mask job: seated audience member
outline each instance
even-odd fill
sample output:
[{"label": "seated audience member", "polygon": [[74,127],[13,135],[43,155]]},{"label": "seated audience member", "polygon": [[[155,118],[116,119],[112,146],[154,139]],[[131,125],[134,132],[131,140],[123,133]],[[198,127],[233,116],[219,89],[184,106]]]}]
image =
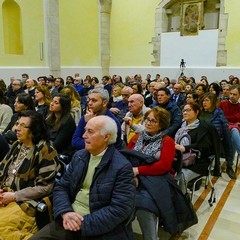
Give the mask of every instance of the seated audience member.
[{"label": "seated audience member", "polygon": [[2,133],[6,128],[10,122],[13,114],[12,108],[8,105],[6,104],[7,100],[2,89],[0,87],[0,133]]},{"label": "seated audience member", "polygon": [[92,79],[91,83],[92,87],[93,89],[95,85],[95,84],[99,84],[99,82],[98,78],[93,76]]},{"label": "seated audience member", "polygon": [[213,82],[213,84],[212,82],[209,86],[209,92],[212,93],[216,94],[217,97],[219,97],[221,88],[220,88],[219,84]]},{"label": "seated audience member", "polygon": [[122,96],[121,93],[122,87],[121,87],[118,85],[117,85],[113,87],[112,95],[109,99],[108,108],[115,107],[116,103],[122,100]]},{"label": "seated audience member", "polygon": [[209,87],[209,83],[206,76],[201,76],[201,78],[200,83],[206,86],[207,91]]},{"label": "seated audience member", "polygon": [[128,102],[129,111],[126,114],[123,120],[125,121],[122,124],[122,132],[123,138],[126,143],[128,143],[135,134],[139,134],[144,128],[144,115],[149,109],[144,104],[144,99],[142,95],[140,94],[133,94],[129,97]]},{"label": "seated audience member", "polygon": [[56,89],[58,93],[62,90],[64,86],[64,82],[63,78],[59,77],[58,76],[55,80],[54,84],[54,88]]},{"label": "seated audience member", "polygon": [[69,85],[67,86],[65,86],[61,91],[61,93],[65,94],[70,98],[71,102],[71,114],[74,120],[76,125],[78,125],[79,121],[81,117],[81,112],[80,97],[78,93],[73,86]]},{"label": "seated audience member", "polygon": [[217,108],[217,95],[212,93],[205,93],[203,97],[202,105],[203,109],[203,111],[202,111],[199,119],[205,121],[209,124],[210,124],[214,125],[217,131],[222,142],[222,147],[223,147],[226,158],[227,164],[227,171],[226,171],[229,177],[236,180],[236,176],[232,168],[233,164],[234,157],[232,148],[230,132],[228,128],[228,122],[224,115],[224,114],[222,110],[223,109]]},{"label": "seated audience member", "polygon": [[70,98],[66,95],[61,93],[57,93],[59,94],[55,95],[51,103],[50,104],[50,109],[49,107],[50,113],[46,120],[49,129],[50,135],[50,140],[57,151],[59,155],[60,154],[68,156],[70,161],[73,152],[74,152],[71,146],[71,140],[74,132],[76,128],[76,125],[70,113],[71,107],[71,102]]},{"label": "seated audience member", "polygon": [[190,92],[186,94],[186,103],[192,102],[196,102],[197,104],[198,100],[198,95],[194,92]]},{"label": "seated audience member", "polygon": [[31,79],[27,79],[25,84],[26,88],[24,91],[28,94],[34,99],[35,95],[35,91],[36,85],[35,87],[35,83],[34,81],[36,80]]},{"label": "seated audience member", "polygon": [[110,83],[110,77],[108,76],[104,76],[103,75],[102,82],[104,86],[104,90],[105,88],[108,92],[110,97],[112,94],[112,85]]},{"label": "seated audience member", "polygon": [[[175,155],[175,144],[172,138],[171,138],[164,133],[164,130],[168,128],[170,121],[170,116],[168,111],[162,108],[158,107],[154,107],[146,112],[144,116],[145,128],[140,134],[140,136],[133,137],[128,146],[128,149],[135,149],[135,150],[150,156],[154,157],[155,161],[153,163],[132,168],[137,182],[140,177],[140,181],[137,187],[136,200],[136,215],[143,235],[143,239],[158,239],[158,227],[157,229],[158,221],[158,217],[160,217],[159,209],[158,204],[162,204],[161,199],[156,199],[156,194],[153,196],[151,191],[145,187],[143,180],[140,176],[150,176],[163,175],[171,171],[172,171],[172,163],[174,159]],[[137,141],[135,146],[132,145],[137,137],[138,137]],[[159,189],[161,189],[161,185],[159,185]]]},{"label": "seated audience member", "polygon": [[46,85],[47,79],[47,77],[45,76],[39,76],[37,79],[38,85]]},{"label": "seated audience member", "polygon": [[42,229],[29,240],[39,240],[56,239],[60,240],[93,239],[114,239],[118,240],[129,239],[133,239],[133,234],[130,219],[134,211],[135,191],[135,187],[133,177],[132,167],[128,160],[126,160],[124,156],[118,152],[113,145],[116,142],[118,129],[115,121],[111,118],[107,116],[98,116],[90,119],[85,126],[85,132],[83,136],[85,143],[85,149],[76,152],[64,175],[56,185],[53,192],[53,207],[54,221]]},{"label": "seated audience member", "polygon": [[233,77],[230,81],[230,83],[231,85],[240,84],[240,81],[238,77]]},{"label": "seated audience member", "polygon": [[173,93],[171,97],[171,101],[172,101],[178,105],[180,107],[184,105],[186,101],[186,99],[183,93],[182,92],[182,88],[181,84],[177,83],[178,84],[175,84],[173,89]]},{"label": "seated audience member", "polygon": [[220,85],[221,89],[222,89],[224,85],[228,84],[228,81],[225,79],[224,79],[220,81]]},{"label": "seated audience member", "polygon": [[194,87],[190,84],[186,84],[186,86],[184,92],[184,93],[186,97],[187,93],[189,93],[193,91],[194,91]]},{"label": "seated audience member", "polygon": [[33,101],[32,97],[28,94],[23,92],[23,93],[18,94],[15,101],[14,106],[15,113],[13,114],[10,122],[2,134],[5,138],[8,143],[11,144],[16,140],[17,140],[17,137],[15,129],[16,128],[15,124],[18,118],[21,111],[26,110],[35,110],[34,102]]},{"label": "seated audience member", "polygon": [[135,82],[131,84],[131,86],[133,90],[133,94],[142,94],[142,87],[140,83]]},{"label": "seated audience member", "polygon": [[144,97],[144,98],[149,94],[148,87],[148,81],[146,80],[142,80],[141,84],[142,88],[142,94]]},{"label": "seated audience member", "polygon": [[52,99],[50,92],[47,86],[45,85],[38,85],[35,90],[35,93],[36,111],[43,115],[46,120],[46,118],[49,112],[49,106]]},{"label": "seated audience member", "polygon": [[85,148],[85,143],[83,137],[84,132],[85,132],[84,128],[85,128],[87,122],[92,118],[99,115],[105,115],[110,117],[113,118],[116,123],[118,127],[118,133],[117,140],[115,144],[115,147],[120,150],[121,148],[122,143],[121,138],[121,126],[119,121],[118,120],[111,112],[107,107],[109,99],[108,91],[104,89],[98,88],[97,89],[93,89],[89,91],[88,98],[88,104],[86,114],[82,115],[76,130],[75,131],[72,138],[72,144],[73,148],[79,150]]},{"label": "seated audience member", "polygon": [[195,88],[196,84],[195,79],[194,77],[190,77],[187,79],[187,83],[192,85],[195,90]]},{"label": "seated audience member", "polygon": [[46,83],[49,90],[51,94],[52,98],[58,93],[58,89],[56,88],[55,87],[55,80],[57,79],[53,78],[48,78],[47,82]]},{"label": "seated audience member", "polygon": [[230,96],[230,86],[232,85],[228,84],[224,84],[222,87],[222,95],[220,97],[220,101],[229,100]]},{"label": "seated audience member", "polygon": [[84,79],[83,84],[83,89],[79,92],[81,99],[81,103],[82,113],[85,113],[86,112],[87,104],[87,99],[88,93],[92,88],[93,90],[93,86],[91,84],[91,79],[86,79],[88,78]]},{"label": "seated audience member", "polygon": [[74,78],[71,76],[67,76],[66,79],[66,85],[73,85],[74,83]]},{"label": "seated audience member", "polygon": [[198,103],[200,107],[201,105],[202,97],[204,94],[205,93],[209,90],[208,89],[206,86],[207,85],[205,85],[201,83],[202,84],[198,84],[196,87],[195,92],[197,93],[198,97]]},{"label": "seated audience member", "polygon": [[229,123],[229,126],[233,148],[234,154],[236,150],[239,155],[240,153],[240,105],[239,101],[240,97],[240,85],[234,85],[230,87],[230,99],[219,103],[219,107],[223,110],[224,114],[227,119]]},{"label": "seated audience member", "polygon": [[[175,148],[183,153],[188,152],[192,149],[199,150],[201,154],[197,157],[194,164],[183,168],[182,171],[184,175],[185,181],[180,181],[180,185],[183,192],[185,193],[186,189],[185,185],[191,180],[199,176],[208,174],[208,167],[210,163],[208,157],[212,154],[216,154],[216,159],[217,165],[219,162],[219,157],[220,153],[218,153],[220,146],[220,140],[216,131],[215,127],[209,124],[204,121],[199,121],[198,117],[199,117],[201,111],[200,107],[197,103],[191,102],[185,105],[183,109],[183,122],[181,128],[177,132],[175,136]],[[220,167],[218,164],[215,169],[215,174],[219,176]]]},{"label": "seated audience member", "polygon": [[149,94],[145,96],[145,98],[144,103],[146,107],[149,107],[152,103],[153,105],[154,99],[155,101],[154,91],[155,85],[158,83],[156,82],[150,82],[148,86],[149,92]]},{"label": "seated audience member", "polygon": [[12,109],[14,110],[14,105],[17,95],[24,92],[24,90],[22,86],[22,83],[20,79],[14,79],[11,84],[11,86],[8,90],[6,96],[7,96],[9,100],[9,104]]},{"label": "seated audience member", "polygon": [[170,92],[169,89],[165,88],[158,90],[157,95],[157,101],[153,104],[153,108],[155,106],[159,106],[164,108],[169,111],[170,115],[170,124],[168,128],[166,130],[166,134],[172,137],[174,137],[175,134],[181,125],[182,121],[182,112],[180,108],[174,103],[170,100],[171,98]]},{"label": "seated audience member", "polygon": [[126,114],[128,111],[129,110],[128,105],[128,100],[131,95],[133,92],[132,88],[128,86],[124,86],[121,91],[122,98],[123,99],[117,102],[116,102],[115,106],[110,108],[109,110],[115,115],[120,122],[121,124],[123,121],[123,119]]},{"label": "seated audience member", "polygon": [[78,93],[79,95],[82,89],[83,89],[83,85],[82,82],[83,82],[81,78],[80,77],[76,77],[74,80],[74,82],[73,86],[76,90]]},{"label": "seated audience member", "polygon": [[35,217],[36,206],[39,201],[50,194],[53,187],[58,164],[57,152],[53,149],[48,141],[47,131],[47,127],[42,115],[32,110],[26,110],[21,112],[16,127],[17,137],[18,139],[12,146],[5,158],[0,164],[0,234],[2,239],[27,239],[38,230],[36,224]]}]

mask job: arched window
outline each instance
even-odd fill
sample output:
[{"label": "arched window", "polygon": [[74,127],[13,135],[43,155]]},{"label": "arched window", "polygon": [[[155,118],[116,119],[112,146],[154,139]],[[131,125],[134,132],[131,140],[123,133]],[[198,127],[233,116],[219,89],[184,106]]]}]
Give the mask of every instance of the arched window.
[{"label": "arched window", "polygon": [[5,53],[8,54],[15,54],[19,55],[23,54],[23,45],[21,17],[21,11],[19,5],[13,0],[5,0],[2,5],[3,21],[3,33],[4,45]]}]

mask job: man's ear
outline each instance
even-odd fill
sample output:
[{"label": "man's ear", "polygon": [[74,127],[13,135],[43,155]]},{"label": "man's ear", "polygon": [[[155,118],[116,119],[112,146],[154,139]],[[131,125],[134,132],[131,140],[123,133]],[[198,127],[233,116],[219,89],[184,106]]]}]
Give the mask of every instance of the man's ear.
[{"label": "man's ear", "polygon": [[105,135],[104,140],[104,141],[109,142],[110,137],[111,139],[111,134],[109,133]]},{"label": "man's ear", "polygon": [[103,100],[103,107],[106,107],[108,105],[108,101],[107,100]]}]

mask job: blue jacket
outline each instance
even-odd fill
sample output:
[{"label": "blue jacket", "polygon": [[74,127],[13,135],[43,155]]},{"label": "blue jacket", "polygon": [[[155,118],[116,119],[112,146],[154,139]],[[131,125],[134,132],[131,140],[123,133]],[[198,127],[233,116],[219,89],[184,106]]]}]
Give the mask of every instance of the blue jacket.
[{"label": "blue jacket", "polygon": [[[138,177],[140,181],[137,191],[136,200],[136,208],[143,208],[151,212],[153,212],[158,216],[160,216],[161,222],[169,233],[172,234],[183,231],[189,227],[197,223],[197,218],[196,214],[193,209],[192,205],[187,199],[178,186],[175,181],[169,173],[162,175],[157,175],[153,176],[140,175]],[[155,158],[133,150],[121,150],[121,153],[131,162],[133,167],[150,164],[156,162]],[[146,191],[147,193],[147,198],[146,195]]]},{"label": "blue jacket", "polygon": [[[216,129],[222,142],[222,144],[226,157],[227,165],[230,167],[232,167],[233,162],[234,158],[234,152],[232,148],[230,132],[228,126],[228,121],[225,116],[222,109],[218,108],[216,108],[211,119],[210,118],[210,122]],[[200,116],[200,119],[204,120],[204,110]]]},{"label": "blue jacket", "polygon": [[[84,116],[82,116],[76,129],[73,135],[72,140],[72,147],[77,150],[84,149],[85,147],[84,138],[83,140],[84,129],[87,123],[88,122],[85,122]],[[118,119],[111,113],[109,109],[107,109],[104,115],[111,117],[116,123],[117,125],[118,130],[117,135],[117,140],[115,144],[115,147],[120,150],[122,145],[121,134],[121,125]]]},{"label": "blue jacket", "polygon": [[164,108],[169,111],[170,115],[170,124],[169,128],[166,129],[165,133],[171,137],[174,138],[175,134],[177,131],[181,126],[182,122],[182,118],[183,118],[181,109],[174,103],[171,101],[168,102],[166,106],[163,106],[159,105],[157,101],[156,101],[149,107],[152,108],[156,106],[159,106]]},{"label": "blue jacket", "polygon": [[[130,163],[126,159],[119,151],[115,149],[113,145],[110,145],[104,155],[93,176],[92,183],[90,187],[89,202],[90,214],[84,215],[84,220],[81,225],[81,235],[92,240],[93,239],[123,240],[128,239],[133,239],[131,228],[131,224],[127,223],[133,214],[135,198],[135,188],[132,167]],[[86,149],[76,152],[67,170],[55,187],[53,191],[53,213],[55,219],[61,219],[61,214],[73,211],[72,204],[83,183],[87,171],[90,154]]]}]

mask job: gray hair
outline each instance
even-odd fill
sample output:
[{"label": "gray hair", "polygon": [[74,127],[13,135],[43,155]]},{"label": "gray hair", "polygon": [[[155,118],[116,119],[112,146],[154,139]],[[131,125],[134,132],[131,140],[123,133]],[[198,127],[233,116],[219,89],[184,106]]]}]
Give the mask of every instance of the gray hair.
[{"label": "gray hair", "polygon": [[105,89],[99,88],[95,88],[97,89],[93,89],[88,92],[88,95],[94,93],[99,93],[102,99],[103,100],[107,100],[108,103],[109,101],[109,94],[107,90]]},{"label": "gray hair", "polygon": [[111,136],[108,143],[109,145],[112,144],[116,143],[117,137],[117,132],[118,130],[116,122],[110,117],[103,115],[95,117],[97,118],[103,122],[102,128],[100,132],[101,135],[103,136],[107,134],[111,134]]}]

